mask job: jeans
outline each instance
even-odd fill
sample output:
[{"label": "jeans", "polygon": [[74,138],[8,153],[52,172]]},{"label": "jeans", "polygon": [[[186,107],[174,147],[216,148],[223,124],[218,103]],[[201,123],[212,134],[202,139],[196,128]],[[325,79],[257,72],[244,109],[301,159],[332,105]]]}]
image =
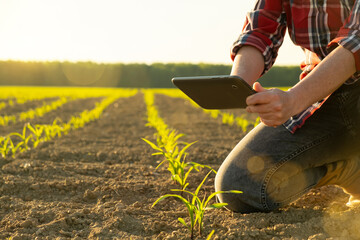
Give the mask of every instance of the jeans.
[{"label": "jeans", "polygon": [[[325,175],[327,171],[326,165],[339,161],[343,161],[360,156],[360,81],[350,85],[343,85],[330,96],[320,109],[307,119],[304,125],[293,134],[282,126],[275,127],[268,127],[261,123],[245,136],[230,153],[220,167],[215,179],[215,191],[238,190],[243,192],[242,194],[226,193],[218,194],[218,201],[228,203],[227,208],[233,211],[245,213],[271,211],[288,204],[314,188]],[[341,182],[336,184],[341,186]]]}]

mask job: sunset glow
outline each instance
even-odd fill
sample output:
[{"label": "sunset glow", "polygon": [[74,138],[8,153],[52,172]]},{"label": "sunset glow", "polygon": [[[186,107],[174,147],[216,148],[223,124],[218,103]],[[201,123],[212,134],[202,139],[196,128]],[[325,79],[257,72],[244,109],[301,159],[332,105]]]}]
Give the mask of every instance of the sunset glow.
[{"label": "sunset glow", "polygon": [[[213,0],[209,1],[202,0],[196,1],[186,0],[182,1],[164,0],[147,1],[143,0],[130,1],[118,0],[64,0],[60,1],[50,0],[14,0],[10,1],[0,0],[0,60],[12,59],[17,60],[43,60],[113,62],[186,62],[231,63],[229,56],[229,50],[232,43],[239,34],[247,11],[251,9],[254,1],[238,1],[232,0],[221,2]],[[287,65],[297,65],[301,60],[302,55],[301,50],[292,46],[288,38],[278,60],[278,64]]]}]

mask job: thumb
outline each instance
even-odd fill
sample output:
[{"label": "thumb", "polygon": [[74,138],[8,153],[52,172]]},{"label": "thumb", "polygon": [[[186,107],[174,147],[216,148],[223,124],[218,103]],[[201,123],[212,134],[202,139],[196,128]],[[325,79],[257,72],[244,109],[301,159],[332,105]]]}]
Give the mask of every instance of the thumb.
[{"label": "thumb", "polygon": [[257,92],[261,92],[266,91],[266,89],[262,87],[260,83],[259,82],[255,82],[253,85],[253,89]]}]

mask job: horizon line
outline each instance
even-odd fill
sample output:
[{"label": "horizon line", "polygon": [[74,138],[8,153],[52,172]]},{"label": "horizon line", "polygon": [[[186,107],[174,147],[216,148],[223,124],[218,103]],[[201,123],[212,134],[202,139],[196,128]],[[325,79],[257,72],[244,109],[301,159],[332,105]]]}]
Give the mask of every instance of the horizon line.
[{"label": "horizon line", "polygon": [[[8,58],[10,59],[0,59],[0,62],[13,62],[34,63],[74,63],[72,64],[81,63],[89,63],[101,65],[103,64],[106,65],[112,65],[121,64],[128,65],[137,64],[141,65],[168,64],[180,64],[201,65],[201,64],[208,65],[223,65],[227,66],[227,65],[231,66],[232,62],[227,63],[219,62],[205,62],[199,61],[201,62],[181,61],[168,61],[170,62],[164,61],[156,61],[152,62],[140,61],[106,61],[84,60],[49,60],[39,60],[33,59],[29,60],[19,59],[12,59]],[[294,66],[298,67],[300,65],[296,64],[278,64],[274,63],[273,67],[290,67]]]}]

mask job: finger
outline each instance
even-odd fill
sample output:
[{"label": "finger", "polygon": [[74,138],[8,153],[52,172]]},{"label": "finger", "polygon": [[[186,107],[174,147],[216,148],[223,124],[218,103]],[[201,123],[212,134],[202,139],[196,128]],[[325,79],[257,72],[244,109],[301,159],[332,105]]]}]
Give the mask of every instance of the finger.
[{"label": "finger", "polygon": [[264,104],[251,105],[247,106],[252,110],[250,111],[261,114],[262,113],[272,113],[280,118],[283,117],[283,106],[280,104],[276,102],[270,102],[272,103]]},{"label": "finger", "polygon": [[273,107],[272,109],[271,104],[258,104],[256,105],[250,105],[247,107],[247,111],[253,113],[257,113],[261,114],[268,113],[272,113],[273,111]]},{"label": "finger", "polygon": [[262,92],[251,95],[252,96],[247,97],[246,101],[247,105],[265,104],[270,102],[272,98],[271,99],[271,94],[265,91],[266,92]]},{"label": "finger", "polygon": [[260,83],[259,82],[255,82],[253,85],[253,89],[257,92],[262,92],[266,91],[266,89],[262,87]]}]

